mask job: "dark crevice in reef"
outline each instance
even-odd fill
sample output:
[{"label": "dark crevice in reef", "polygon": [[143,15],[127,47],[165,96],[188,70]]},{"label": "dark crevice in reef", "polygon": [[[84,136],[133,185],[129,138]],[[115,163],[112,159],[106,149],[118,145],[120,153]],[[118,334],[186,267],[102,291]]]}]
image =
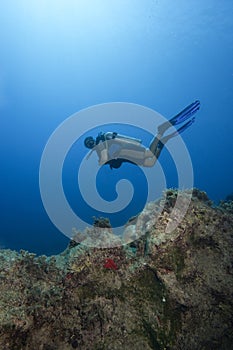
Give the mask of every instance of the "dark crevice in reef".
[{"label": "dark crevice in reef", "polygon": [[[232,198],[221,202],[218,206],[214,206],[204,191],[194,190],[180,193],[181,204],[189,198],[190,202],[186,214],[182,220],[178,220],[182,206],[176,210],[174,219],[179,221],[173,231],[166,231],[178,194],[177,190],[168,190],[162,200],[147,205],[141,213],[126,224],[125,244],[107,248],[100,247],[92,248],[86,245],[85,236],[77,243],[74,237],[66,250],[59,255],[50,257],[34,255],[24,251],[20,253],[8,250],[0,250],[0,349],[9,350],[69,350],[74,349],[113,350],[126,349],[143,350],[159,349],[186,350],[205,349],[228,350],[233,348],[233,294],[233,205]],[[90,237],[95,236],[100,228],[106,229],[106,234],[100,240],[106,240],[106,246],[111,237],[111,225],[106,218],[94,218],[93,228],[88,231]]]}]

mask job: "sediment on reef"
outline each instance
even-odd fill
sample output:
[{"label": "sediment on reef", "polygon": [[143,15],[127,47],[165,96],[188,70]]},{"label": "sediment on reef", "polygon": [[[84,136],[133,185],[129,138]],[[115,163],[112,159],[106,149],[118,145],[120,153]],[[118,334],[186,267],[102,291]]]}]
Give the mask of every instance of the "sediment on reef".
[{"label": "sediment on reef", "polygon": [[[177,198],[177,190],[168,190],[163,201],[163,210],[157,215],[161,202],[150,203],[138,217],[127,225],[127,235],[135,234],[135,227],[142,231],[136,240],[124,245],[106,249],[87,247],[84,243],[78,244],[74,240],[62,254],[53,257],[39,256],[23,251],[19,253],[8,250],[0,250],[0,349],[9,350],[33,349],[45,350],[96,349],[100,350],[139,349],[178,349],[192,350],[199,349],[233,349],[233,300],[232,296],[233,288],[233,201],[222,202],[220,206],[214,207],[204,192],[194,189],[186,215],[173,231],[169,233],[166,229],[170,214]],[[181,196],[184,200],[191,191],[184,191]],[[96,227],[92,227],[94,235]]]}]

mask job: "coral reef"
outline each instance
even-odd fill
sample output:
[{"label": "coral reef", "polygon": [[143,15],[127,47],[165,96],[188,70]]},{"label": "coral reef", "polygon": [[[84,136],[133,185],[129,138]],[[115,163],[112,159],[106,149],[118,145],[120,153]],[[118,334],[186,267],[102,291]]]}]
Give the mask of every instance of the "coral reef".
[{"label": "coral reef", "polygon": [[222,200],[221,202],[220,200],[219,207],[232,214],[233,214],[233,200]]},{"label": "coral reef", "polygon": [[[112,248],[91,248],[85,245],[85,238],[80,244],[72,240],[66,250],[57,256],[37,256],[24,251],[19,253],[8,250],[0,250],[0,349],[9,350],[70,350],[74,349],[87,350],[141,350],[164,349],[180,350],[211,349],[228,350],[233,348],[233,261],[233,212],[222,206],[214,207],[205,192],[194,189],[187,213],[175,230],[170,233],[165,231],[171,209],[175,203],[177,191],[172,189],[167,191],[163,200],[163,211],[159,210],[161,202],[149,203],[141,214],[129,221],[126,227],[125,237],[135,236],[135,241]],[[89,228],[90,236],[99,226],[111,231],[109,223],[105,218],[95,219],[93,230]],[[182,191],[184,200],[192,191]],[[138,236],[138,229],[143,235]]]}]

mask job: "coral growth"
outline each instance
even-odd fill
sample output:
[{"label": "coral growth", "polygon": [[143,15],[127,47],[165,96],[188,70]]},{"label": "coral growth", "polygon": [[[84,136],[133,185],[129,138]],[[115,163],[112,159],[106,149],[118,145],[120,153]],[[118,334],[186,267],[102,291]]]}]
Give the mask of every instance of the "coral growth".
[{"label": "coral growth", "polygon": [[[195,189],[192,191],[185,191],[181,194],[184,201],[188,194],[192,193],[192,199],[185,217],[173,231],[168,233],[165,229],[169,220],[169,215],[177,197],[177,190],[168,190],[163,201],[163,210],[160,202],[149,203],[140,215],[129,222],[123,239],[134,236],[136,240],[111,248],[91,248],[85,245],[85,239],[80,243],[72,241],[67,249],[59,255],[50,257],[38,256],[22,251],[20,254],[9,250],[0,250],[0,349],[9,350],[69,350],[74,349],[87,350],[107,350],[132,349],[136,350],[169,349],[175,350],[216,349],[233,349],[232,317],[233,311],[232,295],[233,287],[233,268],[232,264],[233,248],[233,214],[222,206],[214,208],[204,192]],[[107,229],[106,240],[111,230],[109,223],[101,218],[88,232],[95,237],[99,225]]]}]

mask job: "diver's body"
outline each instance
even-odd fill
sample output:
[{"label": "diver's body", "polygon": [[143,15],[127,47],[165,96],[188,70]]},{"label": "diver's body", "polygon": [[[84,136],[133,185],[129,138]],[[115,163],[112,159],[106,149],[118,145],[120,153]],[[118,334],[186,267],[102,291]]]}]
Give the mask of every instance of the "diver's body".
[{"label": "diver's body", "polygon": [[[191,125],[195,119],[193,115],[200,107],[200,101],[195,101],[174,117],[159,126],[157,135],[152,140],[148,148],[143,146],[140,140],[119,134],[115,132],[99,133],[95,140],[91,137],[87,137],[84,142],[86,147],[96,151],[99,158],[99,165],[110,165],[110,168],[119,168],[123,162],[127,162],[146,167],[152,167],[158,159],[163,147],[169,139],[179,134]],[[174,132],[168,135],[164,136],[164,134],[171,126],[179,124],[187,120],[190,119],[184,125]]]}]

